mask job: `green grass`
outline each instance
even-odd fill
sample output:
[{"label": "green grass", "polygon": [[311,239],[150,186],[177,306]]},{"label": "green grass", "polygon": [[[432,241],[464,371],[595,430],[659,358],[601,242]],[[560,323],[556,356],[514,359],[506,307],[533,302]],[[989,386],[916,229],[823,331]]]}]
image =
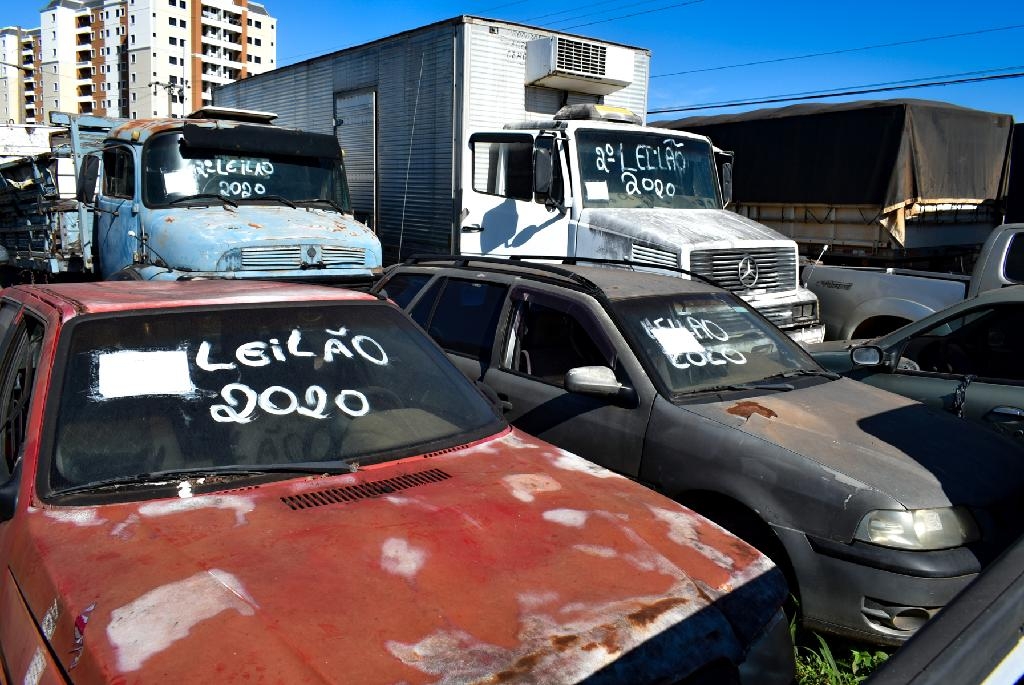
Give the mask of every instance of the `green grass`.
[{"label": "green grass", "polygon": [[797,628],[795,622],[791,622],[790,628],[793,639],[796,659],[796,685],[856,685],[862,682],[877,668],[887,660],[892,650],[855,643],[831,637],[826,638],[819,634]]}]

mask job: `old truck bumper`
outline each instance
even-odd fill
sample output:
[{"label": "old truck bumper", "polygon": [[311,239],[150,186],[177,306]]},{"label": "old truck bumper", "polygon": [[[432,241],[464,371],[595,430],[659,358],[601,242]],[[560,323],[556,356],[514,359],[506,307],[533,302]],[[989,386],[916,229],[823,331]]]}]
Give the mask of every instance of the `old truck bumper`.
[{"label": "old truck bumper", "polygon": [[937,551],[919,552],[889,549],[863,543],[846,544],[811,538],[798,531],[775,529],[795,569],[799,569],[797,578],[804,621],[808,627],[880,644],[900,645],[978,575],[981,565],[975,555],[965,547]]}]

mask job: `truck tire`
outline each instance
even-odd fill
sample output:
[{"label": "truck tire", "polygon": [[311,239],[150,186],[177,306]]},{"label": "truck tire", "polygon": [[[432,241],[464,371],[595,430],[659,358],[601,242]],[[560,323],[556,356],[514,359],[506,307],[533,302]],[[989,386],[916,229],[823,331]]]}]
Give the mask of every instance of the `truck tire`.
[{"label": "truck tire", "polygon": [[891,332],[911,322],[910,320],[901,317],[891,316],[877,316],[866,320],[860,323],[853,332],[850,337],[856,339],[874,338]]}]

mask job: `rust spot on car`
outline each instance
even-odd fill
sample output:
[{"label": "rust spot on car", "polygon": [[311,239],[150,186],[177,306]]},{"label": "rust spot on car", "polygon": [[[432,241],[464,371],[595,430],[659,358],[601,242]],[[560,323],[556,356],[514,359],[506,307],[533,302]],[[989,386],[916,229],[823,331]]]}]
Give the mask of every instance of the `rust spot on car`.
[{"label": "rust spot on car", "polygon": [[603,637],[599,643],[610,655],[620,651],[622,649],[617,638],[617,633],[614,627],[615,626],[606,625],[602,626]]},{"label": "rust spot on car", "polygon": [[578,642],[580,638],[575,635],[564,635],[551,638],[551,641],[554,647],[559,651],[564,651],[568,649],[573,645]]},{"label": "rust spot on car", "polygon": [[512,681],[523,675],[532,671],[541,660],[541,656],[537,654],[529,654],[517,660],[515,664],[510,668],[493,675],[488,681],[492,683],[500,683]]},{"label": "rust spot on car", "polygon": [[590,642],[585,645],[581,648],[585,651],[592,651],[598,648],[599,645],[595,642]]},{"label": "rust spot on car", "polygon": [[173,216],[168,216],[165,218],[165,222],[168,223],[174,223],[175,219]]},{"label": "rust spot on car", "polygon": [[644,627],[655,621],[660,616],[670,610],[682,604],[686,603],[687,599],[674,597],[663,599],[630,614],[627,617],[631,623],[638,627]]},{"label": "rust spot on car", "polygon": [[754,401],[742,401],[727,409],[728,413],[749,419],[752,414],[758,414],[766,418],[775,418],[778,413]]},{"label": "rust spot on car", "polygon": [[260,224],[250,222],[248,225],[249,226],[253,228],[260,228],[264,227]]}]

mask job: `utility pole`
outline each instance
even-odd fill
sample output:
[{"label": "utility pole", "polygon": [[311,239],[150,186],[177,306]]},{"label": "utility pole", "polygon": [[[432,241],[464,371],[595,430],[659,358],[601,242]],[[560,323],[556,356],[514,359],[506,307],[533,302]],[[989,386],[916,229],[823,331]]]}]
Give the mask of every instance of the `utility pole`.
[{"label": "utility pole", "polygon": [[183,106],[183,117],[184,115],[184,99],[185,83],[174,83],[155,81],[148,85],[153,88],[154,96],[156,93],[156,89],[161,88],[165,89],[167,93],[168,116],[173,116],[173,96],[177,95]]}]

